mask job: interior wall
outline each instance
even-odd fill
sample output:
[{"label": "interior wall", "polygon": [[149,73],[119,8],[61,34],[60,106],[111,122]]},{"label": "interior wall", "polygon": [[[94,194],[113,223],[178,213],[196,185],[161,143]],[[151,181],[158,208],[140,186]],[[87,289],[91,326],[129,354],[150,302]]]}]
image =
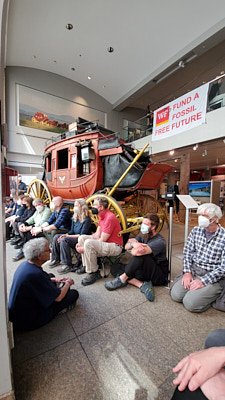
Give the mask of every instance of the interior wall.
[{"label": "interior wall", "polygon": [[34,174],[39,174],[42,170],[41,164],[43,155],[46,145],[46,140],[55,135],[50,132],[44,131],[21,126],[17,124],[18,117],[17,113],[19,100],[18,97],[17,84],[23,85],[62,98],[105,113],[105,127],[121,134],[123,126],[123,119],[135,120],[141,111],[128,108],[125,112],[112,111],[112,105],[103,99],[103,98],[87,88],[73,81],[55,74],[31,68],[15,67],[7,67],[6,72],[6,103],[8,131],[8,141],[7,158],[8,166],[18,169],[21,173]]},{"label": "interior wall", "polygon": [[0,175],[0,218],[1,222],[0,237],[0,339],[1,368],[0,371],[0,397],[6,399],[14,399],[14,395],[12,386],[11,365],[11,360],[8,336],[8,310],[7,303],[6,260],[4,216],[5,196],[2,183],[4,178],[3,172],[5,153],[5,140],[3,140],[3,132],[2,128],[5,121],[5,95],[4,86],[5,78],[4,69],[5,39],[6,25],[8,6],[8,1],[0,0],[0,28],[1,26],[0,41],[0,97],[1,105],[0,103],[1,113],[1,152]]}]

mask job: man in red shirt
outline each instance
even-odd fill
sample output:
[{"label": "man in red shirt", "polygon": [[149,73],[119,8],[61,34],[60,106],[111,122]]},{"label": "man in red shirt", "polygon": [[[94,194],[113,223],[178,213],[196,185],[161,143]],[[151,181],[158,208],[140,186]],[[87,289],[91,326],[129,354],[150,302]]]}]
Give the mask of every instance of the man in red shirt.
[{"label": "man in red shirt", "polygon": [[93,205],[92,212],[94,214],[98,214],[99,220],[99,224],[95,233],[91,235],[81,235],[76,246],[76,250],[82,255],[82,261],[84,268],[84,272],[86,271],[88,275],[80,282],[85,286],[89,285],[101,278],[99,270],[98,271],[97,257],[112,256],[118,256],[122,252],[123,244],[123,237],[118,235],[122,228],[117,218],[108,208],[109,204],[107,198],[99,196],[95,198]]}]

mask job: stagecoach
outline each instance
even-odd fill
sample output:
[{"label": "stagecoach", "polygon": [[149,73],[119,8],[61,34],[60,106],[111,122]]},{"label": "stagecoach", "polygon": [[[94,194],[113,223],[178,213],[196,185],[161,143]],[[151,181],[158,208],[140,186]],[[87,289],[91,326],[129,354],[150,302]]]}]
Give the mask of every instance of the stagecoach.
[{"label": "stagecoach", "polygon": [[[165,164],[153,163],[146,149],[148,144],[140,152],[130,145],[123,142],[116,133],[103,128],[96,123],[78,122],[76,131],[61,134],[58,138],[51,139],[51,143],[46,146],[44,157],[44,171],[42,180],[36,179],[31,182],[28,188],[28,194],[35,198],[42,198],[47,205],[53,196],[62,196],[66,204],[72,208],[75,199],[84,197],[91,208],[95,197],[100,194],[108,198],[110,210],[115,213],[121,223],[121,234],[137,230],[140,226],[143,215],[147,212],[156,212],[160,220],[159,230],[161,230],[165,220],[168,224],[166,213],[157,199],[146,193],[147,190],[158,189],[165,176],[174,168]],[[97,225],[97,216],[92,215],[93,222]]]}]

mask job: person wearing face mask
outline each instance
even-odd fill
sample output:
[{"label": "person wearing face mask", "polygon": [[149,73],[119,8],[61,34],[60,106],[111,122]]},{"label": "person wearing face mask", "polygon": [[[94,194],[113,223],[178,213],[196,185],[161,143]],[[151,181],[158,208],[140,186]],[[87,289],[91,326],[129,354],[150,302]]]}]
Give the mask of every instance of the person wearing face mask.
[{"label": "person wearing face mask", "polygon": [[43,233],[49,242],[50,245],[52,245],[55,234],[64,234],[70,231],[71,225],[71,214],[68,208],[63,206],[63,199],[61,196],[57,196],[53,198],[50,204],[50,208],[52,212],[51,216],[47,220],[47,221],[32,229],[32,235],[36,236],[41,233]]},{"label": "person wearing face mask", "polygon": [[74,272],[82,267],[82,261],[79,252],[77,258],[77,262],[74,266],[72,263],[71,249],[75,249],[75,247],[78,242],[78,237],[83,234],[91,235],[91,220],[89,214],[88,207],[84,199],[77,199],[74,203],[73,215],[71,228],[69,232],[65,234],[56,234],[54,237],[52,247],[52,260],[49,264],[49,268],[54,268],[60,264],[64,264],[56,271],[60,274],[64,274],[68,272]]},{"label": "person wearing face mask", "polygon": [[121,227],[118,219],[108,208],[109,204],[108,199],[104,197],[99,196],[94,199],[92,211],[92,214],[98,214],[99,221],[97,229],[95,233],[91,235],[81,235],[78,239],[78,243],[76,247],[77,252],[81,254],[82,258],[83,269],[76,272],[80,273],[87,272],[87,276],[80,282],[85,286],[92,284],[99,279],[101,279],[101,275],[99,271],[99,267],[97,261],[97,257],[112,256],[118,256],[122,252],[123,244],[123,238],[119,234]]},{"label": "person wearing face mask", "polygon": [[113,280],[105,283],[104,285],[107,290],[114,290],[125,286],[129,283],[139,288],[145,295],[149,301],[153,301],[154,299],[153,285],[162,285],[166,283],[168,278],[168,262],[166,258],[166,242],[160,233],[157,232],[157,228],[159,224],[159,219],[157,215],[148,213],[144,216],[139,235],[135,238],[129,239],[125,246],[126,251],[131,249],[132,257],[125,267],[124,273]]},{"label": "person wearing face mask", "polygon": [[212,203],[207,203],[200,205],[197,212],[198,216],[198,226],[194,227],[190,233],[184,247],[183,258],[183,272],[174,281],[171,291],[171,296],[174,301],[182,302],[186,309],[192,312],[202,312],[209,308],[214,301],[218,298],[222,291],[222,287],[225,276],[225,229],[218,223],[222,216],[220,207]]},{"label": "person wearing face mask", "polygon": [[27,189],[26,185],[22,180],[22,176],[20,175],[18,175],[18,195],[24,195],[26,193]]},{"label": "person wearing face mask", "polygon": [[22,242],[20,245],[20,247],[17,245],[20,249],[20,250],[14,258],[13,256],[13,261],[17,261],[23,258],[24,256],[23,251],[22,249],[24,244],[28,241],[35,238],[36,237],[42,237],[45,235],[41,232],[34,236],[32,232],[35,227],[39,227],[42,224],[48,219],[51,214],[51,212],[49,208],[44,204],[42,199],[35,199],[34,201],[33,199],[33,204],[36,210],[34,214],[23,223],[20,225],[19,230],[20,234],[22,238]]}]

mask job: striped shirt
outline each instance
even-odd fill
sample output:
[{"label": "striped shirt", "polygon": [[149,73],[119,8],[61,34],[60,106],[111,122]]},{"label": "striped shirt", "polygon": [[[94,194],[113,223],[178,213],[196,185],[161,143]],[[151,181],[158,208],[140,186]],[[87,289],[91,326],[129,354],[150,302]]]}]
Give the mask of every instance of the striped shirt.
[{"label": "striped shirt", "polygon": [[192,273],[192,265],[196,265],[197,267],[201,268],[206,271],[205,275],[201,276],[200,279],[204,285],[211,284],[218,282],[220,279],[225,277],[225,229],[219,225],[217,230],[207,241],[205,229],[198,226],[194,227],[190,233],[184,248],[183,273]]}]

